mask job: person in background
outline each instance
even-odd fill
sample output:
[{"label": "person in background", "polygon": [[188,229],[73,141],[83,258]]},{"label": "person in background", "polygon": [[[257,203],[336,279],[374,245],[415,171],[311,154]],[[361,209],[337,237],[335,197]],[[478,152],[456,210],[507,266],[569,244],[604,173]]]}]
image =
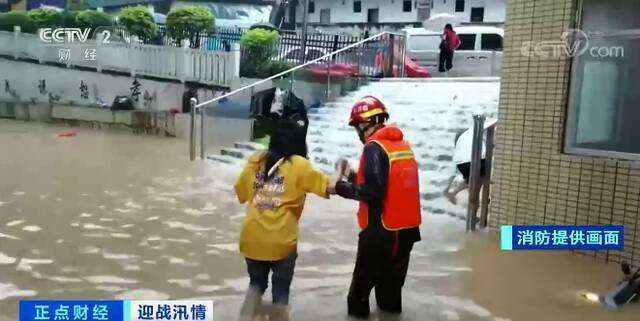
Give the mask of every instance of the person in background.
[{"label": "person in background", "polygon": [[398,314],[402,312],[402,304],[401,293],[405,280],[413,244],[421,239],[419,227],[421,223],[421,211],[418,172],[418,166],[412,151],[401,130],[386,124],[389,116],[383,103],[375,97],[367,96],[358,101],[352,108],[349,125],[354,127],[365,146],[360,160],[360,164],[357,172],[352,171],[344,158],[337,162],[338,171],[348,180],[338,180],[335,187],[336,193],[344,198],[357,200],[360,202],[357,218],[360,229],[356,261],[348,297],[348,314],[360,318],[367,318],[370,312],[369,299],[371,290],[375,288],[375,295],[378,308],[385,313]]},{"label": "person in background", "polygon": [[439,62],[439,72],[446,72],[452,69],[452,63],[454,52],[458,49],[461,44],[461,42],[457,34],[453,29],[451,24],[445,24],[444,31],[441,37],[440,49]]},{"label": "person in background", "polygon": [[285,119],[277,122],[272,130],[268,150],[264,152],[258,152],[251,156],[235,184],[235,190],[238,200],[242,204],[247,203],[246,214],[240,235],[239,250],[245,258],[249,277],[249,289],[241,310],[243,320],[252,320],[259,311],[262,297],[267,288],[270,272],[271,278],[273,307],[269,313],[269,320],[288,320],[288,306],[290,289],[297,257],[298,224],[305,202],[306,194],[312,193],[327,199],[333,190],[331,179],[314,168],[307,158],[306,142],[295,137],[303,135],[304,125],[298,120]]},{"label": "person in background", "polygon": [[[463,136],[464,133],[472,129],[468,129],[457,133],[455,139],[455,150],[453,159],[456,164],[457,171],[462,175],[463,179],[456,187],[451,190],[454,181],[457,175],[453,175],[449,180],[448,184],[444,191],[444,196],[453,204],[457,203],[456,195],[461,192],[469,188],[469,180],[471,168],[471,145],[472,145],[470,132]],[[485,184],[486,169],[485,166],[485,147],[483,143],[482,156],[480,166],[480,174],[481,182],[478,189],[469,193],[475,196],[470,199],[475,203],[471,204],[476,211],[479,206],[479,194],[481,190],[481,186]]]},{"label": "person in background", "polygon": [[190,99],[193,98],[198,98],[197,96],[197,92],[196,88],[190,86],[183,94],[182,99],[182,113],[190,113],[191,108],[190,103]]}]

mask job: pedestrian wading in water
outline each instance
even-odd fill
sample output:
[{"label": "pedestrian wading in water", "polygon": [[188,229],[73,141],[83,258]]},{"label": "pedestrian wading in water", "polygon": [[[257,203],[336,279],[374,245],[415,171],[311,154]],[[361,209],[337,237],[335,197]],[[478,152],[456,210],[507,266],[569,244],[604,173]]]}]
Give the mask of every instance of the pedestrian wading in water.
[{"label": "pedestrian wading in water", "polygon": [[[275,121],[267,152],[258,152],[251,156],[235,184],[235,192],[240,203],[247,204],[245,217],[240,234],[239,248],[246,261],[246,265],[249,278],[249,288],[241,310],[242,320],[253,320],[265,313],[269,315],[269,320],[289,320],[288,309],[290,289],[297,257],[298,223],[305,204],[305,197],[309,192],[327,199],[333,190],[330,178],[314,168],[307,158],[307,148],[304,136],[304,122],[288,118]],[[261,304],[263,295],[268,287],[270,274],[273,305],[265,312]]]},{"label": "pedestrian wading in water", "polygon": [[421,213],[418,171],[418,166],[409,144],[404,138],[402,131],[398,128],[387,124],[389,115],[384,104],[377,98],[369,96],[361,99],[352,108],[349,125],[354,127],[364,146],[357,173],[350,169],[347,161],[343,159],[338,162],[338,169],[347,180],[339,180],[335,185],[336,193],[342,197],[359,201],[357,219],[360,229],[355,266],[347,300],[349,315],[360,318],[367,318],[370,313],[369,299],[371,291],[375,290],[376,302],[379,310],[387,313],[398,314],[402,312],[402,289],[406,276],[413,244],[421,239],[419,227],[421,223]]}]

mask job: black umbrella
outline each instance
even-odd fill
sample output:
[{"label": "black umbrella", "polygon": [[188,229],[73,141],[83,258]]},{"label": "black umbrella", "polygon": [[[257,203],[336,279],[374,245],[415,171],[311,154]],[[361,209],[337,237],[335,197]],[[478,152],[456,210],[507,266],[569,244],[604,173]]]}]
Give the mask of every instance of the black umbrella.
[{"label": "black umbrella", "polygon": [[249,30],[258,29],[263,29],[271,31],[275,31],[279,33],[280,32],[279,28],[272,24],[268,22],[260,22],[253,25],[249,28]]}]

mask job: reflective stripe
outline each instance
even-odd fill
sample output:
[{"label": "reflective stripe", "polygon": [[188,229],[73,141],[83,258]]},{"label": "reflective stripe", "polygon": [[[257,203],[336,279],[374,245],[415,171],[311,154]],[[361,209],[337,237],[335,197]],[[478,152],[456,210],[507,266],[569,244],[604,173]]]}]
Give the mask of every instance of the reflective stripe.
[{"label": "reflective stripe", "polygon": [[412,151],[410,150],[403,150],[405,151],[400,151],[388,153],[389,161],[391,162],[401,160],[414,159],[414,155]]},{"label": "reflective stripe", "polygon": [[364,119],[365,119],[378,114],[383,113],[383,110],[380,108],[376,108],[374,109],[373,109],[363,113],[360,113],[359,116]]}]

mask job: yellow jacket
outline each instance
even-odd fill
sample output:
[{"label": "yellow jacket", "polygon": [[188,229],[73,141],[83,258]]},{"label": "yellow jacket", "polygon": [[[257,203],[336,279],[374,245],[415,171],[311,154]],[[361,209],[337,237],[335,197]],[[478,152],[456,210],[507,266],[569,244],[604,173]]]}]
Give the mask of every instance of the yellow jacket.
[{"label": "yellow jacket", "polygon": [[329,184],[329,177],[316,170],[307,159],[299,156],[292,156],[281,164],[273,176],[268,182],[264,183],[264,168],[266,159],[264,151],[251,156],[235,184],[236,194],[241,205],[248,201],[245,217],[240,235],[239,247],[240,251],[245,257],[256,260],[273,261],[284,259],[293,253],[297,249],[298,231],[298,222],[303,209],[307,193],[312,193],[328,199],[327,188]]}]

